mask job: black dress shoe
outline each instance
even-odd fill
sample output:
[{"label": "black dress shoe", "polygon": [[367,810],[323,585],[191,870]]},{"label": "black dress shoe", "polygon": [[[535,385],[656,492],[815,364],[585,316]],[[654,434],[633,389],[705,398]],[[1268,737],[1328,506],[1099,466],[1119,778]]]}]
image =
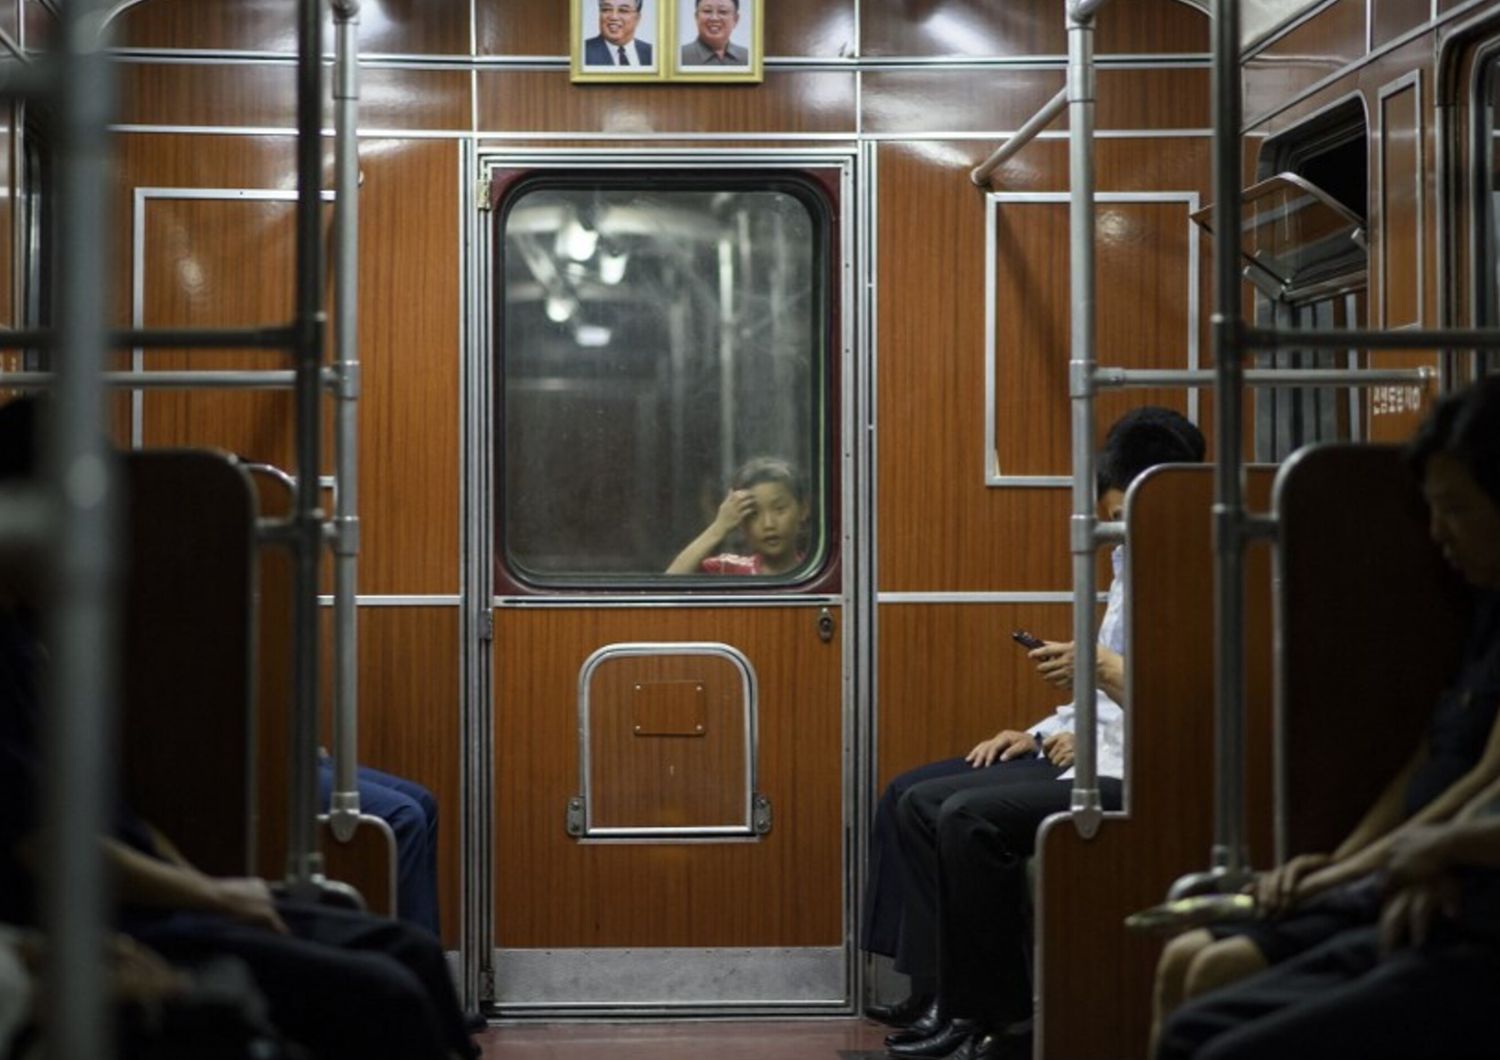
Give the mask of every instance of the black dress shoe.
[{"label": "black dress shoe", "polygon": [[955,1019],[946,1023],[929,1037],[888,1046],[888,1054],[894,1058],[945,1058],[955,1053],[979,1029],[976,1021],[969,1019]]},{"label": "black dress shoe", "polygon": [[1033,1038],[1029,1027],[1018,1033],[1009,1032],[985,1034],[973,1037],[967,1047],[969,1051],[961,1060],[1028,1060],[1032,1055]]},{"label": "black dress shoe", "polygon": [[895,1028],[904,1028],[909,1026],[931,1007],[935,999],[931,994],[918,995],[914,993],[903,1000],[891,1005],[870,1005],[865,1010],[865,1014],[868,1018]]},{"label": "black dress shoe", "polygon": [[919,1015],[904,1029],[898,1030],[886,1037],[884,1042],[887,1047],[915,1041],[929,1037],[949,1021],[941,1014],[941,1007],[937,998],[933,996]]}]

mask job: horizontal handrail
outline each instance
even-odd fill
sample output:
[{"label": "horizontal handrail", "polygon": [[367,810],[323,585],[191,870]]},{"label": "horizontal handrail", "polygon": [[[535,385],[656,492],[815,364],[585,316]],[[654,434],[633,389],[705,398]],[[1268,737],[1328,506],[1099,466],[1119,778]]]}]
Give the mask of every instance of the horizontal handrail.
[{"label": "horizontal handrail", "polygon": [[[1425,384],[1438,378],[1437,368],[1423,366],[1409,369],[1250,369],[1243,371],[1244,383],[1249,386],[1344,386],[1359,387],[1398,384]],[[1217,373],[1213,370],[1173,370],[1102,368],[1093,373],[1096,386],[1114,388],[1172,386],[1214,386]]]}]

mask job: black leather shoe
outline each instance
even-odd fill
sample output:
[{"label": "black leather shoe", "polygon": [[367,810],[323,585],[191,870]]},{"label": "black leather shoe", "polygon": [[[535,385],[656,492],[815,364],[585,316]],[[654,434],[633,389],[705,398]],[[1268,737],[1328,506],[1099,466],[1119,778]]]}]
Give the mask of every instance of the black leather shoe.
[{"label": "black leather shoe", "polygon": [[978,1029],[976,1021],[969,1019],[955,1019],[948,1022],[929,1037],[888,1046],[888,1054],[893,1057],[904,1058],[942,1058],[952,1056]]},{"label": "black leather shoe", "polygon": [[905,999],[892,1005],[870,1005],[865,1010],[866,1017],[895,1028],[907,1028],[931,1007],[935,999],[931,994],[912,994]]},{"label": "black leather shoe", "polygon": [[994,1035],[976,1035],[964,1046],[968,1053],[961,1049],[954,1060],[1031,1060],[1032,1048],[1032,1038],[1031,1019],[1024,1024],[1018,1024]]},{"label": "black leather shoe", "polygon": [[929,1037],[948,1022],[942,1015],[938,998],[932,997],[922,1012],[905,1029],[899,1030],[887,1036],[884,1041],[887,1047],[915,1041]]}]

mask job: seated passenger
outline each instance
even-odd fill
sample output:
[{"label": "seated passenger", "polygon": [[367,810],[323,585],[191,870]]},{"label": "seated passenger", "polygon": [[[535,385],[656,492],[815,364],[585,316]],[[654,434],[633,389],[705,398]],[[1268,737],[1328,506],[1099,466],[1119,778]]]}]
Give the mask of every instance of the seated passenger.
[{"label": "seated passenger", "polygon": [[[922,767],[896,778],[884,794],[875,819],[864,943],[868,950],[895,953],[897,970],[912,976],[913,998],[927,1005],[910,1029],[886,1039],[893,1056],[947,1057],[967,1041],[1010,1028],[1024,1038],[1030,1013],[1028,902],[1024,862],[1034,851],[1036,830],[1046,816],[1070,808],[1074,708],[1070,704],[1025,732],[1007,730],[975,746],[967,756]],[[1121,517],[1125,489],[1139,474],[1161,463],[1201,461],[1206,448],[1201,432],[1177,411],[1145,406],[1128,412],[1109,430],[1099,462],[1098,487],[1102,512],[1113,521]],[[1097,719],[1098,771],[1104,805],[1119,808],[1123,770],[1124,602],[1123,549],[1115,548],[1108,608],[1099,630]],[[1043,678],[1060,687],[1072,687],[1073,644],[1048,643],[1029,652]],[[995,1039],[986,1049],[1021,1048],[1020,1042]]]},{"label": "seated passenger", "polygon": [[[1425,740],[1352,832],[1332,854],[1305,854],[1261,875],[1253,886],[1260,920],[1188,932],[1169,943],[1157,968],[1157,1023],[1183,1000],[1212,991],[1309,951],[1342,932],[1359,929],[1372,936],[1392,855],[1426,834],[1423,827],[1449,820],[1462,808],[1489,802],[1500,778],[1500,476],[1500,378],[1493,378],[1440,402],[1411,444],[1410,455],[1430,507],[1429,532],[1447,560],[1476,591],[1468,641],[1455,680],[1436,704]],[[1429,1034],[1438,1026],[1430,1011],[1422,1010],[1416,1023]],[[1288,965],[1287,976],[1300,975],[1301,961]],[[1168,1046],[1168,1055],[1186,1055],[1180,1044]],[[1169,1029],[1166,1041],[1181,1043],[1182,1037]],[[1428,1053],[1425,1041],[1407,1056]]]},{"label": "seated passenger", "polygon": [[[795,570],[805,559],[805,533],[810,514],[806,485],[790,462],[772,457],[756,457],[738,469],[712,523],[678,554],[666,570],[667,574],[780,575]],[[751,554],[714,553],[737,528],[742,530]]]},{"label": "seated passenger", "polygon": [[[265,880],[210,878],[186,862],[171,844],[118,804],[113,807],[111,833],[101,838],[119,902],[119,929],[177,965],[194,969],[227,955],[245,963],[268,1002],[274,1027],[324,1060],[447,1060],[478,1055],[470,1041],[442,949],[430,935],[399,923],[297,900],[274,898]],[[35,863],[41,776],[42,680],[46,657],[35,631],[31,578],[0,570],[0,923],[34,925]],[[14,402],[0,409],[0,479],[28,475],[33,465],[34,402]]]},{"label": "seated passenger", "polygon": [[[397,857],[397,917],[437,936],[441,933],[437,894],[438,804],[430,791],[416,782],[362,765],[357,769],[357,786],[361,812],[379,818],[389,824],[395,838]],[[319,803],[326,811],[330,804],[333,781],[333,761],[326,751],[320,749],[318,764]]]}]

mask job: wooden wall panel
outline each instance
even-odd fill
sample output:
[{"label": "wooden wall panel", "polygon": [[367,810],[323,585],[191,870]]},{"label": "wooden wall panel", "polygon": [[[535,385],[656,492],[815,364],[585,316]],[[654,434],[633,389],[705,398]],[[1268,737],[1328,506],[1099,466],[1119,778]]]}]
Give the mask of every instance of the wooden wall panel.
[{"label": "wooden wall panel", "polygon": [[[496,617],[496,840],[498,853],[497,943],[507,947],[639,946],[833,946],[842,940],[842,794],[839,636],[824,644],[816,634],[817,608],[667,611],[663,609],[500,611]],[[565,802],[580,790],[576,740],[578,674],[588,654],[605,644],[639,641],[714,641],[741,649],[756,670],[760,694],[758,786],[773,801],[774,829],[760,840],[695,845],[580,843],[564,833]]]},{"label": "wooden wall panel", "polygon": [[1366,0],[1335,0],[1328,7],[1273,42],[1246,62],[1243,68],[1243,102],[1247,128],[1256,125],[1262,116],[1291,100],[1313,85],[1366,55]]},{"label": "wooden wall panel", "polygon": [[[941,128],[955,133],[1017,129],[1064,86],[1065,74],[1061,69],[998,69],[977,77],[972,70],[915,70],[876,70],[865,73],[861,95],[865,132],[882,134],[923,132],[934,128],[934,115],[942,114]],[[1205,128],[1211,124],[1207,70],[1187,68],[1149,70],[1104,68],[1099,71],[1096,123],[1098,129]],[[1052,131],[1067,130],[1066,115],[1049,126]]]},{"label": "wooden wall panel", "polygon": [[[873,57],[896,56],[982,56],[1061,55],[1067,52],[1063,13],[1049,0],[1024,0],[1020,3],[994,4],[979,0],[950,0],[946,2],[914,5],[877,4],[864,7],[861,12],[861,54]],[[1208,50],[1208,21],[1202,14],[1172,0],[1151,0],[1145,3],[1101,10],[1097,20],[1096,47],[1101,54],[1203,52]]]},{"label": "wooden wall panel", "polygon": [[1021,729],[1044,717],[1071,697],[1040,680],[1024,651],[1010,639],[1011,630],[1023,628],[1046,640],[1071,640],[1072,609],[1069,603],[981,604],[902,604],[882,604],[879,610],[879,661],[878,782],[880,789],[901,772],[923,764],[966,754],[974,745],[1006,728]]},{"label": "wooden wall panel", "polygon": [[[200,64],[122,64],[117,68],[121,101],[115,120],[127,124],[224,127],[238,126],[293,129],[296,124],[295,66],[288,65],[204,63]],[[460,70],[366,68],[360,71],[360,126],[365,129],[416,130],[469,130],[471,122],[469,74]],[[324,127],[332,126],[331,100],[325,83]],[[327,151],[331,157],[332,141],[327,140]]]},{"label": "wooden wall panel", "polygon": [[[376,593],[451,593],[457,591],[458,449],[458,279],[456,146],[444,141],[364,141],[362,151],[361,351],[364,387],[360,410],[362,543],[360,591]],[[146,276],[147,324],[249,324],[282,321],[290,314],[292,204],[213,201],[205,202],[156,201],[148,208],[147,249],[153,253]],[[150,392],[145,399],[147,444],[211,444],[283,466],[290,465],[290,402],[286,393]],[[122,154],[122,199],[132,186],[283,187],[288,184],[289,146],[276,139],[193,137],[126,137]],[[284,366],[279,354],[169,353],[148,355],[149,367]],[[123,276],[129,276],[129,208],[123,207],[117,249]],[[243,282],[250,262],[258,283]]]},{"label": "wooden wall panel", "polygon": [[[570,54],[570,5],[547,0],[477,0],[475,31],[478,55],[558,56]],[[836,58],[853,53],[855,3],[851,0],[821,0],[817,3],[778,5],[770,11],[764,24],[764,55],[778,57]],[[616,84],[580,89],[608,93],[621,87]],[[582,0],[586,19],[597,9],[589,0]]]},{"label": "wooden wall panel", "polygon": [[477,78],[480,130],[524,132],[603,132],[625,134],[716,132],[770,132],[774,133],[853,132],[855,128],[855,75],[839,71],[789,71],[772,69],[760,86],[739,84],[571,85],[566,71],[480,71]]},{"label": "wooden wall panel", "polygon": [[[879,272],[879,472],[877,498],[880,532],[879,587],[882,591],[959,591],[1063,589],[1070,585],[1065,529],[1069,502],[1066,490],[993,488],[984,486],[984,195],[967,181],[967,170],[987,152],[985,144],[925,142],[883,145],[879,163],[880,247],[901,247],[901,254],[883,254]],[[1098,170],[1099,188],[1111,190],[1197,190],[1207,179],[1206,143],[1191,140],[1101,141]],[[1066,144],[1048,141],[1029,146],[1005,171],[1007,190],[1055,190],[1066,183]],[[1065,410],[1067,389],[1038,379],[1030,400]],[[1016,429],[1027,432],[1036,413],[1030,411]]]},{"label": "wooden wall panel", "polygon": [[[995,377],[996,454],[1001,472],[1007,475],[1068,475],[1071,468],[1070,403],[1067,398],[1070,348],[1069,233],[1068,202],[1005,202],[997,210],[997,254]],[[1096,205],[1097,259],[1096,321],[1099,363],[1124,368],[1188,368],[1188,339],[1199,323],[1189,319],[1189,261],[1198,241],[1185,203],[1100,203]],[[1186,412],[1185,390],[1175,388],[1103,392],[1095,403],[1096,434],[1100,440],[1123,411],[1140,404],[1169,405]]]},{"label": "wooden wall panel", "polygon": [[1376,49],[1428,21],[1432,9],[1429,0],[1371,0],[1371,47]]},{"label": "wooden wall panel", "polygon": [[[152,0],[127,12],[116,22],[118,45],[142,48],[182,48],[292,52],[296,50],[296,5],[282,0]],[[381,0],[361,5],[359,46],[362,53],[469,54],[469,0]],[[332,19],[325,18],[325,48],[332,50]]]}]

